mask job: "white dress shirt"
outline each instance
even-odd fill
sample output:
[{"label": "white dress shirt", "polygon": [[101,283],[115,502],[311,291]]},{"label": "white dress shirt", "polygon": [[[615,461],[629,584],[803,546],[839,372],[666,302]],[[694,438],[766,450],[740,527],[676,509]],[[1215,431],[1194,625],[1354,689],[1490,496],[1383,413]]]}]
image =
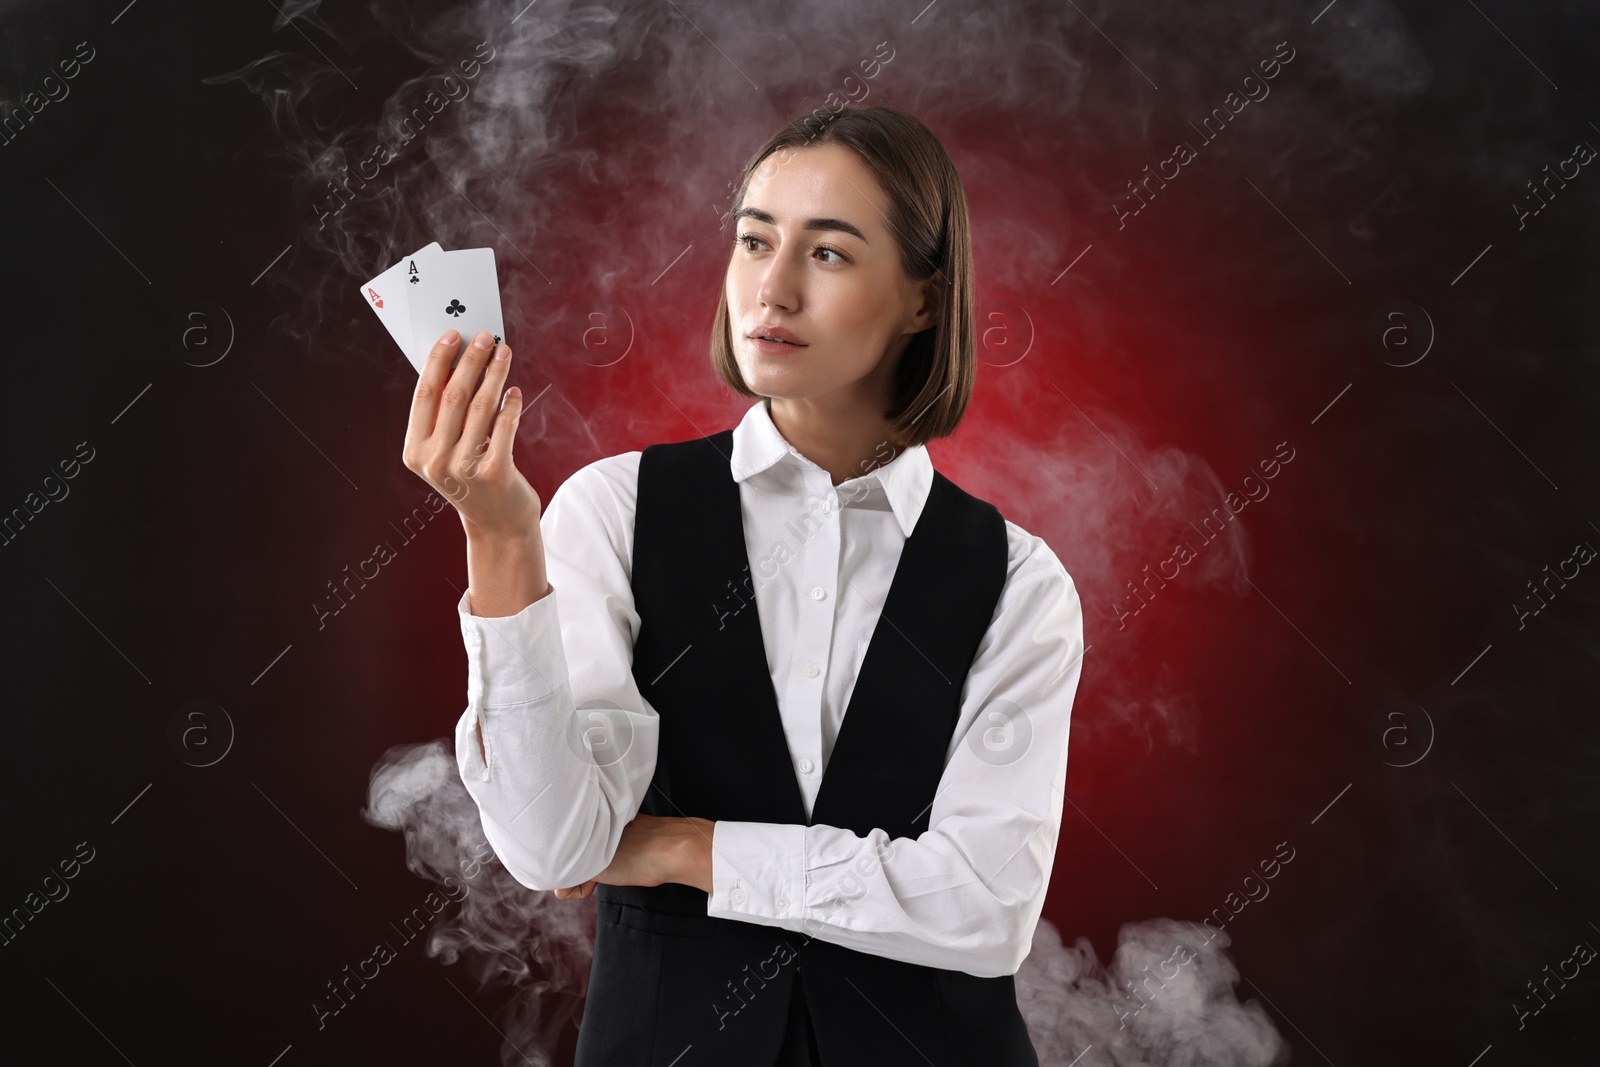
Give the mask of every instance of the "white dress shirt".
[{"label": "white dress shirt", "polygon": [[[892,842],[881,828],[864,837],[837,826],[718,821],[713,830],[712,888],[706,914],[797,931],[855,950],[985,977],[1015,974],[1029,951],[1052,869],[1064,793],[1070,714],[1081,671],[1083,613],[1074,583],[1049,545],[1007,520],[1008,577],[969,672],[926,832]],[[638,813],[655,770],[659,720],[630,673],[638,624],[630,583],[640,451],[599,459],[573,473],[548,500],[540,520],[551,592],[512,617],[475,617],[464,593],[457,607],[469,665],[468,702],[454,732],[459,771],[497,856],[520,883],[539,891],[577,886],[608,866],[624,828]],[[755,598],[772,683],[805,809],[810,814],[900,555],[927,499],[934,471],[925,446],[915,446],[868,473],[833,485],[829,473],[792,448],[759,400],[750,407],[732,435],[731,475],[737,479]]]}]

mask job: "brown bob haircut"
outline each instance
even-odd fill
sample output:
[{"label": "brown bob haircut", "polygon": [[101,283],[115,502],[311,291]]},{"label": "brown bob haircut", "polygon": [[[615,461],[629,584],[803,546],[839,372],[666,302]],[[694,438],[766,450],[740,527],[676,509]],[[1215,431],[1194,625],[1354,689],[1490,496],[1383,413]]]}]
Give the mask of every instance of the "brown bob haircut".
[{"label": "brown bob haircut", "polygon": [[[885,415],[898,442],[908,447],[953,434],[968,405],[974,385],[976,340],[972,304],[973,272],[968,211],[962,182],[944,147],[927,127],[909,114],[884,106],[846,106],[793,119],[772,136],[744,167],[731,211],[742,209],[751,177],[768,157],[781,149],[834,144],[852,149],[876,178],[889,199],[888,226],[899,247],[903,270],[914,282],[938,276],[936,325],[913,335],[896,366],[891,403]],[[740,396],[759,399],[744,381],[733,354],[726,290],[722,285],[712,331],[711,360],[718,377]]]}]

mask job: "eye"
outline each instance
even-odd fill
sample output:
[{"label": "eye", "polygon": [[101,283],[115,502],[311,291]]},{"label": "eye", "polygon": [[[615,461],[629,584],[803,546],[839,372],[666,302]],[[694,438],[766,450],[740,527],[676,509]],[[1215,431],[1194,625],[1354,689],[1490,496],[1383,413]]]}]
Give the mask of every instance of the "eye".
[{"label": "eye", "polygon": [[[813,251],[819,255],[829,255],[835,257],[830,260],[825,259],[823,262],[831,264],[848,263],[849,259],[843,252],[829,245],[817,245]],[[740,233],[733,240],[734,244],[751,253],[761,250],[757,248],[752,248],[748,242],[756,242],[758,246],[767,244],[762,238],[750,233]]]}]

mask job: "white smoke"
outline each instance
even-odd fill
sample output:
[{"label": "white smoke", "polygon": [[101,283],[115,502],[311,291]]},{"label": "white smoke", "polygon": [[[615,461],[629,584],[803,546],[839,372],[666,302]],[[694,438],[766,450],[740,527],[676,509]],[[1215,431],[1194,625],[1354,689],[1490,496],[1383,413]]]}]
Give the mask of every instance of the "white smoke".
[{"label": "white smoke", "polygon": [[424,744],[399,746],[388,750],[373,770],[364,817],[374,825],[404,833],[407,866],[416,875],[442,884],[449,877],[468,887],[459,907],[445,910],[428,933],[423,952],[448,964],[463,963],[482,990],[508,986],[518,991],[495,1024],[507,1040],[502,1047],[503,1063],[549,1067],[559,1031],[572,1024],[579,996],[585,991],[593,950],[595,915],[594,900],[563,902],[550,893],[531,891],[516,881],[493,856],[484,837],[475,804],[463,786],[448,742],[439,740]]},{"label": "white smoke", "polygon": [[[452,876],[469,886],[458,910],[444,912],[428,935],[423,951],[445,963],[464,962],[482,989],[509,985],[519,991],[496,1024],[504,1036],[502,1063],[548,1067],[558,1033],[571,1022],[577,994],[584,992],[594,942],[595,900],[559,901],[552,893],[531,891],[513,879],[487,850],[475,806],[464,788],[447,742],[391,748],[373,771],[365,817],[375,825],[404,833],[408,868],[435,883]],[[1222,949],[1231,942],[1226,932],[1209,928],[1209,939],[1191,924],[1165,918],[1123,926],[1110,968],[1101,967],[1086,937],[1067,947],[1052,922],[1040,919],[1030,953],[1016,977],[1018,1001],[1043,1067],[1065,1067],[1091,1046],[1100,1051],[1094,1062],[1126,1067],[1261,1067],[1286,1062],[1287,1047],[1259,1003],[1240,1004],[1233,993],[1239,974]]]},{"label": "white smoke", "polygon": [[1096,1053],[1082,1062],[1109,1063],[1120,1067],[1260,1067],[1288,1062],[1288,1048],[1259,1002],[1239,1003],[1233,992],[1240,973],[1221,949],[1231,942],[1226,932],[1212,929],[1208,940],[1189,924],[1165,918],[1123,925],[1110,968],[1102,967],[1086,937],[1067,947],[1053,924],[1042,918],[1035,932],[1032,949],[1016,977],[1018,1001],[1043,1067],[1065,1067],[1092,1048]]}]

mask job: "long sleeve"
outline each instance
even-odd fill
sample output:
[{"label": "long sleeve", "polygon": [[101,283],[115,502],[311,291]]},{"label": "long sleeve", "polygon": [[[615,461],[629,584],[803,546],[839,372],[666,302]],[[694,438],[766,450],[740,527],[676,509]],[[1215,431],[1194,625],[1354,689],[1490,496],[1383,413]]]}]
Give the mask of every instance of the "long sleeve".
[{"label": "long sleeve", "polygon": [[797,931],[838,945],[915,964],[957,970],[985,977],[1015,974],[1029,951],[1052,869],[1064,795],[1070,717],[1084,654],[1081,604],[1073,581],[1046,543],[1010,524],[1007,584],[963,686],[961,713],[925,833],[893,840],[880,828],[863,837],[835,826],[718,821],[713,832],[712,883],[707,914]]},{"label": "long sleeve", "polygon": [[639,452],[601,459],[577,471],[553,493],[540,520],[551,592],[513,616],[494,618],[472,615],[467,593],[457,606],[469,670],[467,705],[454,730],[460,777],[478,808],[486,838],[513,878],[531,889],[548,890],[581,884],[607,867],[626,825],[636,816],[656,767],[658,716],[640,694],[631,672],[632,650],[639,623],[631,592],[632,522]]}]

